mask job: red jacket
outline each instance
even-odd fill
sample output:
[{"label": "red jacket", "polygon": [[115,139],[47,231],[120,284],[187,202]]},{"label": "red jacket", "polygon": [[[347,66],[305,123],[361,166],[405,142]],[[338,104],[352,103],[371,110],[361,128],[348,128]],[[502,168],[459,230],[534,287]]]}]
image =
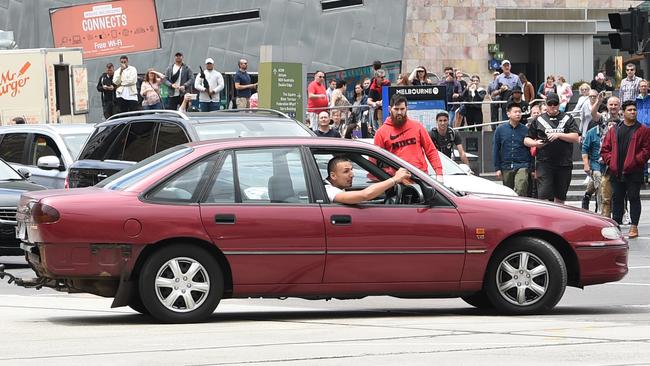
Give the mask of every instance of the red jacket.
[{"label": "red jacket", "polygon": [[437,175],[442,175],[442,165],[436,148],[424,126],[418,122],[407,118],[407,120],[401,128],[397,128],[393,125],[391,117],[388,117],[383,124],[378,130],[374,138],[374,144],[398,156],[428,174],[428,166],[424,156],[429,160]]},{"label": "red jacket", "polygon": [[[645,164],[650,158],[650,129],[637,122],[639,126],[633,133],[629,143],[627,154],[626,154],[622,171],[625,174],[637,171],[642,170]],[[601,149],[601,157],[608,168],[611,176],[618,176],[621,168],[618,165],[618,151],[617,134],[618,126],[609,129],[603,141]]]},{"label": "red jacket", "polygon": [[382,85],[377,85],[377,79],[375,78],[373,78],[371,84],[369,88],[371,90],[376,90],[379,95],[381,96],[382,94],[382,87],[385,86],[389,86],[391,85],[389,80],[385,79],[383,81],[381,84]]}]

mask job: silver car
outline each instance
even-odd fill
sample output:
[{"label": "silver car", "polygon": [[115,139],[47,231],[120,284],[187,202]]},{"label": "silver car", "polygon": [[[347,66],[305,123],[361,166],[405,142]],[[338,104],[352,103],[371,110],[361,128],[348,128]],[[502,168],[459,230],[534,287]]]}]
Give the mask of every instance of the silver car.
[{"label": "silver car", "polygon": [[68,169],[75,160],[88,137],[94,129],[93,124],[73,124],[69,125],[51,124],[24,124],[26,125],[4,126],[0,127],[0,156],[15,169],[25,169],[31,173],[30,180],[48,188],[64,188]]}]

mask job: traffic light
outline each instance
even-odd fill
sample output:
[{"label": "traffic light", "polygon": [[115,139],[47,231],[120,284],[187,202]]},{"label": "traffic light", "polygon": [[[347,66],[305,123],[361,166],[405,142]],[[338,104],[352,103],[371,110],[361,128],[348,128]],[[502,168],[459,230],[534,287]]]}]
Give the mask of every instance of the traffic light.
[{"label": "traffic light", "polygon": [[608,16],[611,28],[619,32],[608,34],[611,47],[622,51],[626,51],[632,54],[636,53],[639,49],[639,44],[641,44],[649,38],[650,34],[648,22],[648,13],[639,9],[631,8],[628,11],[619,13],[609,13]]}]

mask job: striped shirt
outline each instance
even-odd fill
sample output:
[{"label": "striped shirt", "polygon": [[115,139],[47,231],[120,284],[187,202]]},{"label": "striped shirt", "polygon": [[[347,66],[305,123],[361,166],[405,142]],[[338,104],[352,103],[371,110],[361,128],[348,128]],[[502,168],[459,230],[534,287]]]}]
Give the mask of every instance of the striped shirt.
[{"label": "striped shirt", "polygon": [[621,104],[626,101],[630,100],[634,101],[639,93],[639,83],[641,80],[641,78],[636,76],[631,80],[626,78],[621,81],[619,95],[621,102]]}]

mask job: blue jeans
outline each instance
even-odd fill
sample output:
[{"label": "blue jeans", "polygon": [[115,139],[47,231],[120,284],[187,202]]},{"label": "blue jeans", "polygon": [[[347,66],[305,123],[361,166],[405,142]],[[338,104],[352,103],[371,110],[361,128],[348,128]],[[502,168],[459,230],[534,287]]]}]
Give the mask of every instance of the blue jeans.
[{"label": "blue jeans", "polygon": [[449,125],[449,128],[453,128],[455,126],[453,126],[454,124],[456,111],[452,110],[448,111],[447,111],[448,113],[449,122],[448,120]]},{"label": "blue jeans", "polygon": [[199,102],[199,110],[202,112],[218,111],[219,109],[219,102]]},{"label": "blue jeans", "polygon": [[147,110],[160,110],[164,109],[162,103],[163,102],[159,102],[153,105],[150,105],[144,106],[144,109]]}]

